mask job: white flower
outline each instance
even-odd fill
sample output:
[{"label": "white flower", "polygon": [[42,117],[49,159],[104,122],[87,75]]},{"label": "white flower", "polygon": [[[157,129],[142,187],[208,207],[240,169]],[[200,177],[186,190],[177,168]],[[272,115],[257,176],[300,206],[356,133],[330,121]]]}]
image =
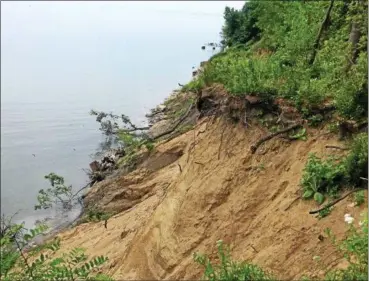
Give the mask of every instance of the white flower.
[{"label": "white flower", "polygon": [[348,223],[349,224],[353,223],[354,219],[350,214],[345,214],[344,217],[344,221]]},{"label": "white flower", "polygon": [[361,226],[365,223],[363,221],[359,221],[359,226]]}]

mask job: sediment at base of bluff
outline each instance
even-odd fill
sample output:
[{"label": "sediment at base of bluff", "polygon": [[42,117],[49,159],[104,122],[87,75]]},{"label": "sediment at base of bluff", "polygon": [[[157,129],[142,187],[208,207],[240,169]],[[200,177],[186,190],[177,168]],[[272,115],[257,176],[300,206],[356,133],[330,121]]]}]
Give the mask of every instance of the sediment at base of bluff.
[{"label": "sediment at base of bluff", "polygon": [[[216,243],[220,238],[231,247],[233,259],[251,262],[271,271],[280,279],[298,279],[305,274],[321,277],[325,271],[333,267],[344,267],[345,263],[328,238],[322,240],[318,238],[328,226],[342,240],[347,229],[343,219],[345,212],[359,218],[361,212],[366,212],[366,206],[352,207],[349,197],[337,205],[329,216],[320,220],[308,213],[318,205],[313,201],[301,200],[300,179],[309,153],[314,152],[319,156],[345,153],[340,150],[327,150],[326,145],[344,146],[337,136],[322,128],[316,129],[307,128],[307,141],[276,137],[262,144],[253,155],[249,148],[269,132],[252,118],[236,123],[224,116],[235,113],[228,105],[236,100],[213,99],[214,103],[205,111],[211,113],[211,108],[224,109],[221,114],[205,114],[193,129],[171,140],[157,145],[152,153],[133,172],[112,177],[95,185],[85,197],[86,204],[97,204],[102,210],[118,212],[108,222],[106,230],[103,222],[82,224],[59,234],[63,251],[77,246],[87,248],[87,254],[108,256],[110,262],[101,270],[119,280],[138,279],[200,279],[203,271],[193,260],[193,252],[209,253],[210,258],[217,260]],[[316,266],[313,256],[320,256],[322,268]]]}]

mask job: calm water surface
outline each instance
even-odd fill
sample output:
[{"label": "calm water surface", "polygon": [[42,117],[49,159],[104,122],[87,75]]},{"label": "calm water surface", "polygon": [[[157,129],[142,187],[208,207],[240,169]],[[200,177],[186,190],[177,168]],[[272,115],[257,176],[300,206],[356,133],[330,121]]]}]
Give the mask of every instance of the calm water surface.
[{"label": "calm water surface", "polygon": [[169,2],[165,3],[125,2],[74,2],[69,3],[55,2],[7,2],[1,4],[1,143],[1,212],[9,215],[19,211],[16,221],[25,221],[29,227],[37,219],[52,215],[52,211],[33,211],[38,189],[50,187],[44,176],[51,172],[64,176],[67,183],[78,189],[89,180],[83,170],[87,168],[102,139],[97,123],[88,113],[92,109],[125,113],[138,123],[143,122],[145,113],[158,104],[176,88],[178,82],[184,83],[191,79],[192,68],[212,56],[212,51],[200,51],[203,43],[218,41],[222,23],[222,13],[226,3],[216,2]]}]

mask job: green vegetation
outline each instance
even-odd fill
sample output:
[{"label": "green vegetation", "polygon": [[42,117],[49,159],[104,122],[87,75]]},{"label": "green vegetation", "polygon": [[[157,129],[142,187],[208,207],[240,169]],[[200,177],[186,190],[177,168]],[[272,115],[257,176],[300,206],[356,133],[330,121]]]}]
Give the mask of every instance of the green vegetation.
[{"label": "green vegetation", "polygon": [[366,117],[367,111],[367,3],[363,1],[332,1],[333,5],[327,1],[261,1],[251,0],[245,4],[241,10],[227,8],[224,15],[225,23],[222,33],[223,37],[222,43],[229,48],[210,59],[203,72],[186,86],[185,90],[196,90],[214,83],[222,83],[229,93],[235,95],[254,94],[266,100],[282,97],[293,101],[296,107],[308,117],[314,125],[322,118],[316,110],[324,104],[334,105],[341,116],[348,119]]},{"label": "green vegetation", "polygon": [[360,177],[368,178],[368,137],[367,133],[361,133],[356,136],[352,141],[350,145],[350,151],[349,155],[345,158],[344,163],[346,167],[346,171],[349,182],[353,185],[361,185],[364,183]]},{"label": "green vegetation", "polygon": [[63,207],[68,208],[71,206],[73,197],[74,197],[72,191],[72,186],[66,186],[64,183],[64,178],[54,173],[47,174],[44,178],[49,180],[52,188],[48,188],[46,191],[43,189],[39,190],[39,195],[38,193],[37,199],[39,204],[35,205],[35,210],[43,209],[47,209],[52,208],[53,204],[57,204],[59,203],[63,204]]},{"label": "green vegetation", "polygon": [[303,188],[303,198],[307,199],[312,198],[320,204],[323,203],[325,198],[323,194],[324,193],[332,194],[337,192],[340,185],[344,177],[345,170],[344,169],[344,165],[341,163],[337,163],[338,161],[331,157],[326,160],[325,161],[319,158],[314,154],[310,154],[306,165],[303,171],[303,177],[302,175],[301,185]]},{"label": "green vegetation", "polygon": [[107,220],[114,215],[112,214],[114,213],[105,212],[96,208],[88,208],[88,209],[84,211],[84,215],[79,222],[79,223],[92,222],[106,221]]},{"label": "green vegetation", "polygon": [[322,204],[324,200],[324,194],[336,195],[339,189],[345,186],[353,186],[351,187],[362,186],[365,182],[359,177],[367,178],[368,174],[368,139],[366,134],[362,133],[354,137],[350,145],[350,151],[348,155],[340,159],[329,157],[325,160],[321,159],[314,154],[309,155],[309,158],[303,171],[303,175],[301,181],[301,185],[303,188],[303,198],[308,199],[313,198],[320,204]]},{"label": "green vegetation", "polygon": [[23,225],[11,224],[8,229],[0,239],[0,249],[1,253],[0,260],[0,278],[5,281],[22,280],[35,280],[39,281],[46,280],[61,280],[65,281],[80,280],[113,280],[109,277],[100,273],[94,273],[95,269],[101,267],[108,259],[102,256],[89,259],[82,248],[77,248],[73,249],[67,253],[59,254],[60,244],[60,240],[56,239],[53,241],[37,247],[26,252],[25,249],[28,243],[37,236],[43,233],[47,228],[41,225],[36,228],[26,232]]},{"label": "green vegetation", "polygon": [[331,208],[326,208],[320,211],[319,210],[318,217],[320,219],[321,219],[328,216],[331,212],[334,207],[329,207]]},{"label": "green vegetation", "polygon": [[216,281],[221,280],[227,281],[248,280],[276,280],[268,273],[264,271],[260,268],[258,266],[246,263],[239,263],[232,260],[229,253],[229,248],[224,249],[223,241],[218,241],[217,245],[220,264],[218,265],[213,265],[210,261],[208,257],[204,255],[196,253],[194,255],[194,260],[205,268],[204,276],[204,280]]},{"label": "green vegetation", "polygon": [[366,218],[360,222],[361,226],[358,228],[354,227],[351,223],[348,237],[341,243],[337,243],[335,236],[331,234],[331,230],[327,229],[326,232],[332,239],[333,242],[337,247],[343,254],[345,258],[349,261],[349,265],[347,269],[333,270],[327,273],[325,280],[332,280],[336,281],[341,280],[368,280],[368,219]]},{"label": "green vegetation", "polygon": [[[330,229],[326,229],[327,235],[331,238],[332,242],[342,253],[344,258],[348,260],[349,265],[346,269],[332,270],[326,272],[324,280],[344,281],[347,280],[353,281],[360,280],[368,280],[368,257],[367,253],[368,247],[368,219],[366,218],[359,223],[359,228],[357,228],[351,223],[347,237],[341,242],[337,242],[336,237],[331,233]],[[206,255],[194,253],[194,261],[204,267],[204,280],[219,281],[256,280],[278,280],[267,272],[255,265],[243,262],[235,262],[230,258],[229,248],[224,249],[223,241],[218,241],[218,252],[220,264],[214,266]],[[312,258],[318,262],[321,260],[318,255]],[[308,276],[304,276],[301,280],[312,280]]]},{"label": "green vegetation", "polygon": [[354,195],[355,205],[358,206],[362,205],[365,201],[365,197],[364,190],[363,190],[356,192]]}]

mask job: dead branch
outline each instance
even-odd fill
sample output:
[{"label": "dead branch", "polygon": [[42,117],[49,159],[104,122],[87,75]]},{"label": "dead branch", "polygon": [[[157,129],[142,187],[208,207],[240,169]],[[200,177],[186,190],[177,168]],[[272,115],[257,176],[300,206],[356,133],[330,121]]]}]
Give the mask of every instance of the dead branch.
[{"label": "dead branch", "polygon": [[179,168],[180,172],[181,173],[182,173],[182,169],[180,165],[181,164],[177,164]]},{"label": "dead branch", "polygon": [[83,187],[74,194],[71,198],[71,200],[77,196],[77,194],[83,190],[91,185],[92,181],[89,182]]},{"label": "dead branch", "polygon": [[343,150],[350,150],[348,148],[344,148],[332,145],[326,145],[325,148],[329,148]]},{"label": "dead branch", "polygon": [[333,8],[334,0],[331,0],[329,8],[328,8],[324,19],[319,30],[318,34],[313,46],[313,52],[309,62],[310,66],[311,65],[314,63],[315,59],[319,46],[320,41],[324,30],[327,29],[327,28],[329,24],[329,19],[332,8]]},{"label": "dead branch", "polygon": [[262,138],[253,145],[251,147],[251,153],[254,154],[259,146],[264,143],[264,142],[269,140],[276,136],[290,131],[298,127],[302,126],[302,124],[301,123],[297,123],[285,129],[283,129],[274,133],[272,133]]},{"label": "dead branch", "polygon": [[314,214],[318,213],[323,210],[324,210],[333,206],[350,195],[351,194],[364,189],[368,189],[365,187],[359,187],[361,188],[357,188],[350,191],[346,194],[339,198],[335,200],[330,203],[327,204],[321,208],[313,211],[310,211],[309,214]]},{"label": "dead branch", "polygon": [[180,118],[179,119],[174,126],[170,129],[162,133],[157,136],[154,137],[153,140],[157,140],[158,139],[175,131],[180,124],[187,118],[193,107],[195,103],[193,101],[189,107],[185,114]]},{"label": "dead branch", "polygon": [[204,164],[200,162],[195,161],[194,163],[200,165],[204,166]]},{"label": "dead branch", "polygon": [[363,177],[360,177],[360,179],[367,181],[368,181],[368,179]]}]

